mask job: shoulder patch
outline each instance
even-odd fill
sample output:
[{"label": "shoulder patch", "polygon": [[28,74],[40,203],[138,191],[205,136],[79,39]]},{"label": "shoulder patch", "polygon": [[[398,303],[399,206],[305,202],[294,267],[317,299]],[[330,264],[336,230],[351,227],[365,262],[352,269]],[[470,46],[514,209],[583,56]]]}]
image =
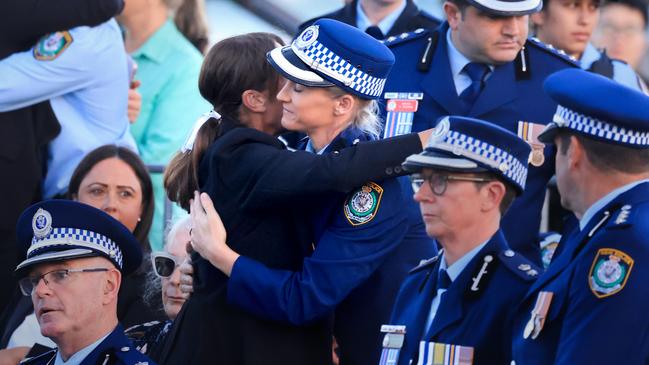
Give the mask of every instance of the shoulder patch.
[{"label": "shoulder patch", "polygon": [[631,272],[634,262],[632,258],[622,251],[610,248],[602,248],[598,250],[591,266],[588,279],[589,286],[593,294],[598,298],[604,298],[615,294],[623,289]]},{"label": "shoulder patch", "polygon": [[536,280],[542,271],[539,267],[522,255],[517,253],[512,250],[506,250],[499,253],[498,257],[503,264],[507,268],[518,277],[526,281]]},{"label": "shoulder patch", "polygon": [[344,213],[349,223],[353,226],[357,226],[368,223],[375,217],[380,205],[383,192],[383,188],[379,185],[373,182],[369,182],[350,194],[345,201],[344,206]]},{"label": "shoulder patch", "polygon": [[73,41],[71,34],[67,31],[61,31],[49,34],[42,37],[33,48],[33,55],[37,60],[44,61],[50,61],[59,57],[69,46]]},{"label": "shoulder patch", "polygon": [[417,30],[410,32],[388,37],[382,41],[386,46],[391,47],[400,44],[412,41],[413,40],[422,38],[432,32],[430,30],[426,30],[422,28],[417,29]]},{"label": "shoulder patch", "polygon": [[529,37],[525,45],[533,47],[533,48],[541,50],[558,58],[574,66],[579,67],[579,61],[573,57],[567,54],[563,50],[555,48],[551,45],[545,43],[534,37]]}]

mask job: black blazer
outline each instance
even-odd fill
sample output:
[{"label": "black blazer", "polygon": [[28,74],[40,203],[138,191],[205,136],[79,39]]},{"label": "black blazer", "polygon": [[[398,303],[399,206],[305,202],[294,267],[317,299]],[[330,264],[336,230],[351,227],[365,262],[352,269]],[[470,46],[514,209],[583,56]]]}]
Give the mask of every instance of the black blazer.
[{"label": "black blazer", "polygon": [[[295,271],[300,270],[303,257],[311,252],[313,240],[311,211],[319,206],[313,199],[319,199],[329,191],[350,191],[370,179],[380,179],[392,174],[406,156],[421,151],[420,139],[414,134],[398,140],[365,143],[343,150],[338,154],[320,156],[303,151],[291,152],[276,138],[253,129],[243,127],[234,120],[224,118],[221,123],[221,135],[208,149],[201,161],[199,171],[200,189],[211,196],[228,232],[228,244],[240,254],[253,258],[271,267]],[[283,364],[331,364],[331,328],[326,320],[299,327],[259,319],[234,306],[228,305],[226,299],[227,277],[198,255],[193,255],[195,269],[194,292],[179,314],[160,354],[150,355],[161,364],[201,364],[217,362],[224,365]]]},{"label": "black blazer", "polygon": [[[406,0],[406,7],[396,21],[393,26],[385,36],[386,37],[399,35],[403,33],[413,31],[419,28],[430,29],[435,29],[441,24],[440,20],[417,7],[412,0]],[[358,0],[353,0],[342,8],[334,12],[323,15],[309,20],[300,25],[298,35],[307,27],[319,19],[324,18],[334,19],[356,27],[356,18],[357,14],[356,9]]]}]

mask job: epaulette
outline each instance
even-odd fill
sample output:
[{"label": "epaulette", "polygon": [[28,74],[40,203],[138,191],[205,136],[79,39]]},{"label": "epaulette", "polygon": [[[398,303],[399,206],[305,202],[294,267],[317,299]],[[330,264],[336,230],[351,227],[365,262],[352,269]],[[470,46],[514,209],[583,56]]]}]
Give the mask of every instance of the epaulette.
[{"label": "epaulette", "polygon": [[536,279],[542,271],[538,266],[522,255],[517,253],[509,249],[504,251],[500,252],[498,256],[503,265],[516,275],[526,281],[531,281]]},{"label": "epaulette", "polygon": [[428,259],[421,260],[419,264],[415,267],[409,271],[409,275],[420,271],[436,263],[437,261],[441,256],[441,252],[437,255]]},{"label": "epaulette", "polygon": [[[125,346],[118,349],[114,349],[112,353],[118,360],[119,358],[119,363],[127,364],[132,365],[153,365],[154,363],[147,357],[141,353],[134,347]],[[111,358],[110,353],[107,353],[105,359],[108,360]],[[109,361],[104,363],[110,363]]]},{"label": "epaulette", "polygon": [[579,61],[573,57],[569,55],[562,50],[556,48],[549,44],[547,44],[534,37],[529,37],[526,43],[526,47],[531,46],[559,58],[572,65],[579,67]]},{"label": "epaulette", "polygon": [[41,362],[45,359],[50,359],[54,358],[52,356],[56,354],[57,349],[53,349],[33,357],[28,357],[22,360],[19,364],[29,364]]},{"label": "epaulette", "polygon": [[417,39],[421,38],[431,33],[432,31],[421,28],[414,31],[405,33],[401,33],[400,35],[392,36],[388,37],[382,41],[386,46],[391,47]]},{"label": "epaulette", "polygon": [[628,204],[624,205],[618,210],[613,213],[611,218],[606,225],[606,229],[612,229],[625,228],[631,226],[633,222],[636,215],[637,209],[632,209],[632,206]]}]

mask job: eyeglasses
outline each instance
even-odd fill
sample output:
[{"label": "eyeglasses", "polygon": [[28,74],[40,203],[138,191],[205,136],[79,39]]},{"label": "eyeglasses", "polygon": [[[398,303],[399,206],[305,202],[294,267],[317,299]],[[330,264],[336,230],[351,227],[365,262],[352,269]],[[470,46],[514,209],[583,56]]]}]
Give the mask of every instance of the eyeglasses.
[{"label": "eyeglasses", "polygon": [[172,255],[165,252],[156,252],[151,255],[152,264],[156,275],[162,278],[166,278],[170,277],[173,273],[176,267],[180,265],[179,259]]},{"label": "eyeglasses", "polygon": [[440,196],[444,194],[447,188],[448,181],[458,181],[481,182],[486,182],[493,181],[493,179],[476,177],[462,176],[443,174],[434,174],[436,173],[428,175],[414,174],[410,176],[412,187],[414,192],[417,193],[423,184],[427,181],[432,192],[436,195]]},{"label": "eyeglasses", "polygon": [[53,287],[65,285],[70,275],[74,273],[103,272],[112,270],[108,268],[87,268],[85,269],[64,269],[54,270],[41,275],[32,277],[28,276],[19,280],[19,286],[23,295],[27,296],[31,296],[36,287],[40,281],[42,279],[48,288],[53,289]]}]

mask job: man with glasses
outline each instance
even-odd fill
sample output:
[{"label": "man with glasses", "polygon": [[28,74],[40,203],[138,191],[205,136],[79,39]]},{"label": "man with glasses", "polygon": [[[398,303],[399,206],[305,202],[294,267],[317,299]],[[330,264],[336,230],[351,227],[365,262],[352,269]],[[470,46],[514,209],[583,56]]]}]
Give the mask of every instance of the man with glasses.
[{"label": "man with glasses", "polygon": [[117,299],[122,277],[136,270],[142,261],[142,253],[138,242],[126,227],[102,211],[78,202],[58,200],[39,202],[25,210],[18,221],[17,232],[20,252],[24,252],[26,257],[16,268],[21,291],[32,298],[36,317],[43,335],[52,339],[58,348],[36,357],[25,360],[24,364],[52,364],[56,365],[97,364],[154,364],[132,347],[117,319]]},{"label": "man with glasses", "polygon": [[511,352],[511,308],[518,303],[539,273],[539,269],[523,256],[511,250],[500,228],[501,218],[516,196],[523,193],[528,170],[527,163],[531,150],[527,142],[504,129],[484,121],[469,118],[452,116],[442,118],[424,152],[408,157],[403,164],[404,168],[413,173],[411,180],[428,235],[435,238],[443,249],[440,254],[414,268],[404,282],[394,306],[390,325],[383,326],[381,330],[386,333],[381,364],[393,363],[400,364],[441,364],[438,359],[445,359],[450,364],[504,364],[509,361]]}]

